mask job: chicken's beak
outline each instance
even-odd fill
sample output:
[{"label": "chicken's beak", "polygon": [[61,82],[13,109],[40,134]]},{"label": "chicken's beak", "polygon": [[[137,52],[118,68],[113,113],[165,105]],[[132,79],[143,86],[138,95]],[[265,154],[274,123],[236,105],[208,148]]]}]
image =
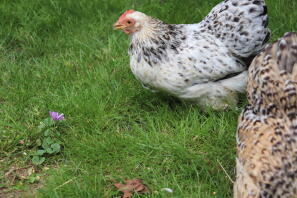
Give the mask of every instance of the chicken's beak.
[{"label": "chicken's beak", "polygon": [[123,25],[118,22],[116,22],[113,26],[115,30],[120,29],[122,30],[127,27]]}]

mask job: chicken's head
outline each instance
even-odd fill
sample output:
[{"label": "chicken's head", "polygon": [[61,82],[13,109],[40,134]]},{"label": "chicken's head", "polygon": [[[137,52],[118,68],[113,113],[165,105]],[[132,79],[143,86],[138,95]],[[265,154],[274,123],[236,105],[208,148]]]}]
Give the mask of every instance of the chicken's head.
[{"label": "chicken's head", "polygon": [[127,11],[123,13],[115,24],[113,25],[115,29],[119,29],[124,31],[127,34],[131,34],[141,30],[141,28],[146,19],[146,15],[140,12],[133,10],[127,10]]}]

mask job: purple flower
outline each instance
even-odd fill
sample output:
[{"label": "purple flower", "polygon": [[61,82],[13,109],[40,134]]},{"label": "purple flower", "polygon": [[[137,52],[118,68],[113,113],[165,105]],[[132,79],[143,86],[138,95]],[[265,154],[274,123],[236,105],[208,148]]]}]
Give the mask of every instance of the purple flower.
[{"label": "purple flower", "polygon": [[59,120],[63,120],[64,118],[64,114],[63,113],[59,114],[58,112],[52,112],[50,111],[49,113],[51,117],[54,121]]}]

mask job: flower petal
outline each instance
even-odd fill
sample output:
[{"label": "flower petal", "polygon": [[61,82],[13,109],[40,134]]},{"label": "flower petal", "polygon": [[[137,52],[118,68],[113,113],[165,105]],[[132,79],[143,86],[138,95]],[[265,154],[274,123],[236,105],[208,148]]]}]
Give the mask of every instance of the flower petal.
[{"label": "flower petal", "polygon": [[58,114],[57,120],[63,120],[64,118],[64,114],[63,113],[59,115]]},{"label": "flower petal", "polygon": [[49,112],[51,117],[52,117],[53,120],[57,120],[58,114],[58,112]]},{"label": "flower petal", "polygon": [[53,117],[53,114],[54,112],[49,111],[50,116]]}]

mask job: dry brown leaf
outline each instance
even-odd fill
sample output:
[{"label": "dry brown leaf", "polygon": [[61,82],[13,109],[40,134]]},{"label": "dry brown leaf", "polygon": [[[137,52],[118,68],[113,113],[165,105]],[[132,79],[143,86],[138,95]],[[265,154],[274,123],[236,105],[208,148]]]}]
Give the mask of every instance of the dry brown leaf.
[{"label": "dry brown leaf", "polygon": [[118,188],[119,191],[123,192],[123,194],[122,198],[128,198],[132,197],[133,193],[144,194],[149,192],[148,188],[141,182],[144,182],[140,179],[134,179],[130,180],[128,179],[124,181],[127,184],[117,183],[113,185],[117,188]]}]

